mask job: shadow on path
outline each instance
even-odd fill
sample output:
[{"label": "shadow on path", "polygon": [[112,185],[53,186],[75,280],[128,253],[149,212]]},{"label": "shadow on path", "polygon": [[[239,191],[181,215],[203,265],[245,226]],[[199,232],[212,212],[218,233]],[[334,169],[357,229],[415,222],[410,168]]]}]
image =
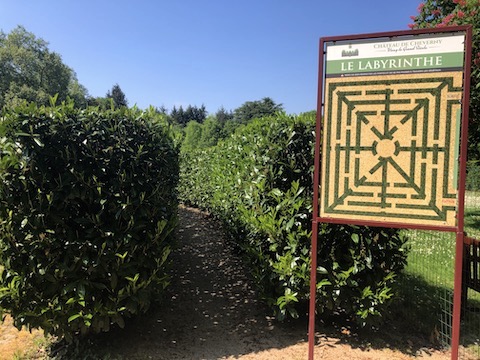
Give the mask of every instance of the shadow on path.
[{"label": "shadow on path", "polygon": [[280,325],[267,315],[268,311],[258,300],[240,259],[232,251],[225,241],[225,235],[217,222],[207,218],[206,214],[197,210],[179,207],[178,248],[171,254],[173,263],[172,282],[167,291],[167,299],[159,309],[152,311],[146,316],[131,321],[125,330],[115,332],[115,337],[108,337],[113,358],[132,359],[217,359],[231,357],[236,358],[241,355],[273,348],[283,348],[306,340],[307,323],[301,321]]}]

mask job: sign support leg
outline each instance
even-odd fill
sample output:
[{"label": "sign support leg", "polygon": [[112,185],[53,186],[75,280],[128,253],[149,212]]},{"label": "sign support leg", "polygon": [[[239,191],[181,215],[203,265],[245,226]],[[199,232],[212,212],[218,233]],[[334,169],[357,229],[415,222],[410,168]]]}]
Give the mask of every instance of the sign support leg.
[{"label": "sign support leg", "polygon": [[317,257],[317,248],[318,226],[318,221],[314,220],[312,224],[312,230],[311,253],[311,264],[310,287],[310,295],[309,318],[309,326],[308,333],[309,345],[309,349],[308,360],[314,360],[315,333],[315,325],[316,291]]},{"label": "sign support leg", "polygon": [[460,336],[461,314],[462,286],[463,259],[464,251],[464,240],[465,236],[464,232],[456,232],[456,246],[455,269],[454,291],[453,300],[452,338],[451,349],[451,360],[457,360],[458,358]]}]

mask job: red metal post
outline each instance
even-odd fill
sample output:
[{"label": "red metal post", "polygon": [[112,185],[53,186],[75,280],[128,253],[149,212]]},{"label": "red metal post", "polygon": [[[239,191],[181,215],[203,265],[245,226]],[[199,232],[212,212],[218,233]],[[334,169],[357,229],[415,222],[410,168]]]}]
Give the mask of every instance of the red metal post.
[{"label": "red metal post", "polygon": [[457,360],[460,342],[461,311],[462,291],[462,279],[465,235],[464,230],[464,214],[465,194],[466,172],[469,110],[470,86],[471,53],[472,31],[472,27],[470,26],[465,29],[465,57],[464,74],[462,104],[462,123],[461,132],[459,181],[458,186],[457,222],[456,243],[455,272],[454,284],[453,307],[451,355],[451,360]]},{"label": "red metal post", "polygon": [[316,140],[315,147],[314,170],[314,177],[313,181],[314,185],[312,233],[311,250],[311,264],[310,287],[309,322],[308,336],[309,340],[308,360],[314,360],[315,332],[316,288],[317,262],[318,221],[319,205],[319,189],[320,169],[321,163],[320,159],[321,143],[321,124],[323,112],[323,89],[324,67],[324,58],[325,54],[324,45],[324,40],[320,38],[319,49],[319,61],[318,80],[317,103],[316,126]]},{"label": "red metal post", "polygon": [[457,360],[458,358],[459,346],[460,342],[461,308],[462,286],[463,257],[464,245],[464,240],[465,236],[464,232],[456,232],[456,246],[455,269],[454,292],[453,300],[452,329],[451,352],[451,360]]},{"label": "red metal post", "polygon": [[315,332],[315,320],[316,298],[316,280],[317,258],[317,245],[318,223],[315,219],[312,224],[312,241],[311,248],[312,246],[311,259],[311,267],[310,290],[309,319],[309,327],[308,331],[309,347],[308,360],[314,360]]}]

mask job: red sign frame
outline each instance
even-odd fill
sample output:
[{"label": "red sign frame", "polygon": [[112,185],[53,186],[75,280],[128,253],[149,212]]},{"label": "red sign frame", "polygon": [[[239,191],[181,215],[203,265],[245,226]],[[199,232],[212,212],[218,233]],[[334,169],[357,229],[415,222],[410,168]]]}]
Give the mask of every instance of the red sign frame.
[{"label": "red sign frame", "polygon": [[[333,223],[382,227],[429,230],[455,232],[456,236],[455,280],[454,291],[454,297],[452,345],[452,359],[458,359],[458,353],[460,330],[460,321],[462,278],[463,248],[465,239],[464,226],[464,211],[466,170],[470,84],[472,26],[455,26],[442,28],[350,35],[342,36],[324,37],[320,39],[319,52],[318,86],[316,132],[316,138],[314,168],[314,190],[313,207],[311,269],[310,290],[309,325],[309,359],[314,360],[315,330],[315,313],[317,262],[317,240],[319,223]],[[458,184],[456,217],[457,216],[456,226],[442,226],[383,221],[350,220],[344,219],[323,217],[319,217],[319,190],[321,173],[322,119],[325,106],[324,92],[325,88],[326,56],[326,45],[337,42],[388,39],[432,34],[451,34],[454,33],[463,34],[465,39],[464,52],[463,86],[461,116],[461,123]]]}]

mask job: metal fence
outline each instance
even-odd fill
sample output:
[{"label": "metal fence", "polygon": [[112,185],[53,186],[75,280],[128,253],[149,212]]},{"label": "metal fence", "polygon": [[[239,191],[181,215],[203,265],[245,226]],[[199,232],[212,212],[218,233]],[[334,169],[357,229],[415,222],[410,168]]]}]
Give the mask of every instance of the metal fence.
[{"label": "metal fence", "polygon": [[[455,233],[417,230],[404,230],[404,234],[408,237],[409,258],[400,290],[405,298],[406,309],[408,320],[414,323],[419,331],[429,337],[430,342],[434,345],[447,348],[451,347],[452,335],[455,246],[456,238]],[[480,359],[480,235],[480,192],[467,191],[465,206],[465,229],[467,236],[465,243],[463,274],[462,309],[460,337],[459,359]]]}]

